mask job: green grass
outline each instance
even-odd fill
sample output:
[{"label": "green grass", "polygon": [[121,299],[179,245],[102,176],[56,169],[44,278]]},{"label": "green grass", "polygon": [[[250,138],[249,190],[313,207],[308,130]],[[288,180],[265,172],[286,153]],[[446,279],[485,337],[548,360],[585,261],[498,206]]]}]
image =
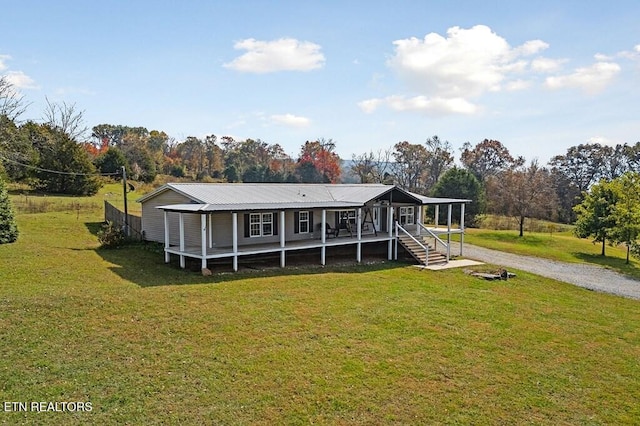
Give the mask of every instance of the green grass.
[{"label": "green grass", "polygon": [[519,237],[517,231],[503,230],[469,229],[465,231],[465,242],[484,247],[514,253],[573,263],[587,263],[596,264],[619,272],[640,280],[640,263],[637,259],[631,258],[630,263],[626,265],[626,250],[625,246],[615,247],[605,245],[605,257],[601,255],[601,243],[595,244],[589,239],[579,239],[570,232],[539,233],[533,232],[525,232],[523,237]]},{"label": "green grass", "polygon": [[[0,423],[55,424],[443,424],[634,424],[640,422],[640,302],[593,292],[521,272],[515,280],[493,282],[479,280],[458,269],[431,273],[398,263],[352,267],[304,268],[292,270],[204,276],[164,264],[162,254],[139,245],[115,250],[99,250],[95,235],[102,209],[87,209],[19,214],[20,239],[16,244],[0,246],[0,401],[92,401],[92,413],[0,413]],[[101,200],[100,196],[76,200],[86,207]]]}]

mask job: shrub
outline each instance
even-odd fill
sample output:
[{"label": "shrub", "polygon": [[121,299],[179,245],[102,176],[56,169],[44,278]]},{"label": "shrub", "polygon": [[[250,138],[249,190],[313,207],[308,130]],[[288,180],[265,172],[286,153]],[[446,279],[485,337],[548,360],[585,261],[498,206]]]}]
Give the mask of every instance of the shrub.
[{"label": "shrub", "polygon": [[98,232],[97,236],[102,248],[115,248],[120,247],[126,244],[128,240],[122,228],[116,224],[110,221],[107,221]]},{"label": "shrub", "polygon": [[0,244],[11,243],[15,242],[18,237],[18,230],[14,215],[13,209],[7,191],[4,180],[0,177]]}]

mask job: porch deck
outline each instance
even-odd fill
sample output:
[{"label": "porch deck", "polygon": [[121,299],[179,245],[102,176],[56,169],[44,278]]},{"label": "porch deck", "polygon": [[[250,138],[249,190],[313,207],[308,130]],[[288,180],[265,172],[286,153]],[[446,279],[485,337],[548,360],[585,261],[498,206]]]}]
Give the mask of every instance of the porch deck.
[{"label": "porch deck", "polygon": [[[362,235],[360,241],[355,237],[350,237],[349,235],[332,238],[327,238],[324,244],[321,239],[314,239],[294,241],[287,241],[283,248],[279,242],[273,243],[254,244],[238,246],[237,252],[234,252],[232,246],[206,248],[206,254],[205,259],[214,259],[238,256],[243,256],[270,253],[282,252],[348,245],[354,245],[378,242],[393,241],[396,236],[389,236],[388,233],[382,234],[378,232],[378,235],[372,234]],[[202,259],[202,248],[199,246],[186,246],[182,252],[178,245],[171,245],[164,251],[172,254],[195,258]]]},{"label": "porch deck", "polygon": [[[234,263],[234,270],[237,270],[238,257],[245,256],[279,253],[281,257],[281,266],[285,266],[286,253],[298,250],[321,249],[320,263],[325,265],[326,248],[351,245],[357,247],[357,261],[361,262],[361,252],[362,244],[387,242],[388,246],[388,259],[397,258],[397,235],[385,232],[376,234],[372,233],[361,234],[360,240],[354,235],[342,235],[332,238],[326,238],[324,244],[320,238],[284,242],[284,246],[279,242],[244,245],[238,246],[236,251],[230,246],[206,247],[204,254],[202,246],[185,246],[181,252],[179,245],[172,245],[164,248],[166,262],[170,254],[179,255],[181,266],[184,267],[184,259],[188,257],[202,260],[202,267],[205,268],[207,260],[228,258],[232,258]],[[424,228],[422,232],[429,231],[433,235],[450,234],[462,234],[464,230],[429,226]],[[409,225],[404,228],[417,236],[418,226]]]}]

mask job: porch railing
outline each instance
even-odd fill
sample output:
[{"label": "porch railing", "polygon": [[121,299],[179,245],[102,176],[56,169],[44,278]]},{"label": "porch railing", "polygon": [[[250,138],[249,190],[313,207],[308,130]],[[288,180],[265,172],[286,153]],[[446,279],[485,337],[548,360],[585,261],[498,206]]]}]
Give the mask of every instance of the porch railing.
[{"label": "porch railing", "polygon": [[445,248],[447,255],[447,261],[449,261],[450,257],[450,249],[449,244],[448,244],[439,237],[433,232],[422,224],[418,222],[418,228],[426,232],[430,237],[434,238],[434,250],[438,251],[437,250],[437,242],[441,242],[439,243]]},{"label": "porch railing", "polygon": [[[404,228],[396,220],[395,224],[396,236],[396,244],[400,236],[400,232],[406,235],[425,251],[425,257],[424,262],[425,266],[428,266],[429,252],[429,247],[422,242],[417,239],[408,231]],[[397,255],[397,247],[396,249],[396,257]]]}]

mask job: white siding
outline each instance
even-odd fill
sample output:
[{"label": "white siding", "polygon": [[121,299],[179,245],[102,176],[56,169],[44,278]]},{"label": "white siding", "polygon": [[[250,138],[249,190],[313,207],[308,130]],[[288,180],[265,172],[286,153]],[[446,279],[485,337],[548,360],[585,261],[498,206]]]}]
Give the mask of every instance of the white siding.
[{"label": "white siding", "polygon": [[[191,200],[173,191],[169,190],[150,199],[142,203],[142,228],[146,240],[164,243],[164,218],[162,210],[155,207],[160,206],[174,204],[183,204],[191,202]],[[178,244],[179,240],[178,213],[169,213],[170,233],[170,240],[171,244]],[[187,234],[187,223],[186,216],[195,216],[193,215],[185,215],[185,234]],[[195,230],[199,230],[199,226]],[[197,235],[200,235],[198,231]]]},{"label": "white siding", "polygon": [[[212,214],[212,235],[214,247],[232,247],[233,243],[232,226],[232,212],[224,212],[222,213],[216,213]],[[242,215],[238,213],[238,232],[241,233],[242,219]],[[209,226],[209,222],[207,222],[207,226]]]}]

